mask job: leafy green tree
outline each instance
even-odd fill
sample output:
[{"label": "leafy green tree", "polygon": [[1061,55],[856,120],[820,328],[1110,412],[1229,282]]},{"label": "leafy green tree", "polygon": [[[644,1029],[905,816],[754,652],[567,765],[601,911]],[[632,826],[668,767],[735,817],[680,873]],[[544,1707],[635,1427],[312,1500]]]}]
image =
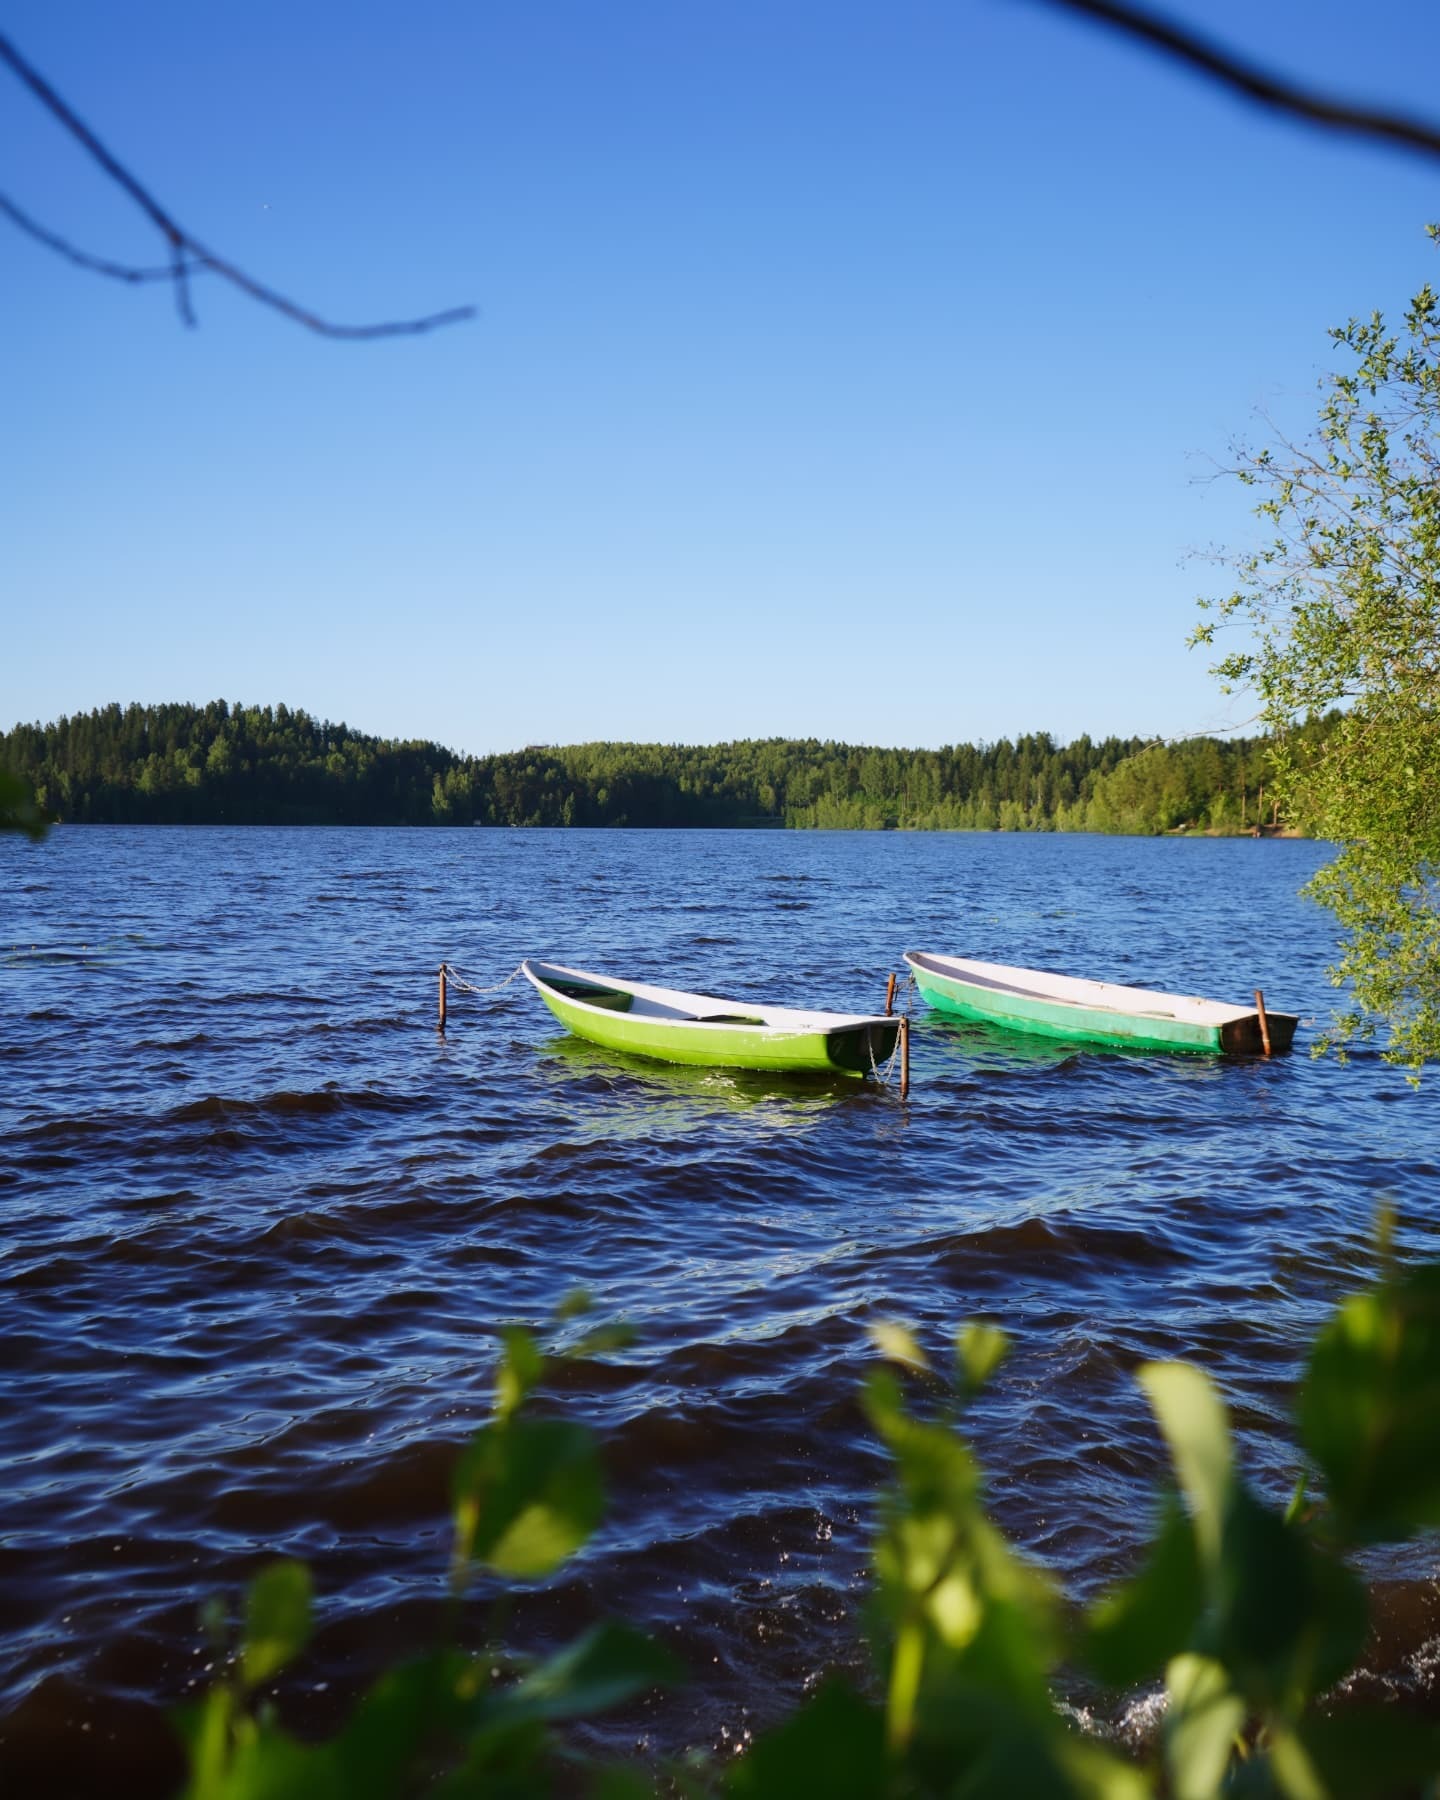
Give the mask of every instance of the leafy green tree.
[{"label": "leafy green tree", "polygon": [[[1273,793],[1283,809],[1342,846],[1339,857],[1316,876],[1306,891],[1333,912],[1344,932],[1334,982],[1348,985],[1347,1001],[1321,1047],[1385,1037],[1385,1059],[1415,1068],[1440,1056],[1440,421],[1440,299],[1427,284],[1408,307],[1401,331],[1390,330],[1379,312],[1331,332],[1348,357],[1344,370],[1326,377],[1318,424],[1310,440],[1243,453],[1237,474],[1263,496],[1256,510],[1273,533],[1261,549],[1240,561],[1238,586],[1226,598],[1201,603],[1215,614],[1196,631],[1195,642],[1211,643],[1219,624],[1243,626],[1247,642],[1215,665],[1227,688],[1253,688],[1272,737]],[[1322,715],[1337,709],[1329,729],[1319,729]]]}]

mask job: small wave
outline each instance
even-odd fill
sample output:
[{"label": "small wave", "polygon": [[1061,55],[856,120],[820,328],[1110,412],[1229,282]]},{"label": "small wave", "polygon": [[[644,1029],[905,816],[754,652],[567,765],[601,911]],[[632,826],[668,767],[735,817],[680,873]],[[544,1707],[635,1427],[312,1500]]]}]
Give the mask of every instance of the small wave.
[{"label": "small wave", "polygon": [[322,1089],[309,1091],[280,1090],[255,1099],[238,1099],[213,1095],[174,1108],[168,1116],[175,1123],[216,1120],[229,1122],[298,1116],[325,1116],[345,1111],[402,1113],[418,1102],[407,1097],[369,1089],[354,1090]]}]

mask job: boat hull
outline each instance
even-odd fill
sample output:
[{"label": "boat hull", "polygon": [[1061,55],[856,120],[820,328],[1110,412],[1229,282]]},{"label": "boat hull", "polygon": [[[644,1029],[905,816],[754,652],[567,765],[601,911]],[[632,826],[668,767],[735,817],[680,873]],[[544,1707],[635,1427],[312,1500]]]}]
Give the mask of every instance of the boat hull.
[{"label": "boat hull", "polygon": [[[992,985],[926,965],[937,960],[908,954],[907,959],[920,994],[937,1010],[1030,1034],[1106,1046],[1215,1055],[1265,1053],[1258,1014],[1232,1008],[1233,1016],[1215,1020],[1168,1016],[1157,1006],[1129,1011],[1116,1004],[1088,1005],[1081,1001]],[[1267,1014],[1271,1050],[1278,1053],[1290,1049],[1298,1022],[1293,1015]],[[1137,994],[1147,1001],[1164,1001],[1165,995]]]},{"label": "boat hull", "polygon": [[555,1018],[575,1035],[604,1047],[667,1063],[790,1073],[820,1073],[861,1079],[892,1055],[899,1027],[898,1019],[841,1019],[832,1026],[768,1025],[759,1017],[744,1022],[737,1012],[726,1020],[667,1019],[575,999],[531,976],[539,994]]}]

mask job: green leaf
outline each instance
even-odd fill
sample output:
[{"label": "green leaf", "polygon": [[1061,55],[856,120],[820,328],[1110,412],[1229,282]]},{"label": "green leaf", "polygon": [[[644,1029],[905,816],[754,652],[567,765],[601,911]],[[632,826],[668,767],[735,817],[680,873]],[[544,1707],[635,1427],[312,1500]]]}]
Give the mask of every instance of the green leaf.
[{"label": "green leaf", "polygon": [[1166,1671],[1167,1707],[1164,1724],[1165,1755],[1173,1800],[1211,1800],[1219,1793],[1245,1713],[1244,1704],[1230,1688],[1226,1670],[1220,1663],[1190,1653],[1174,1658]]},{"label": "green leaf", "polygon": [[1331,1793],[1338,1795],[1397,1794],[1418,1791],[1440,1779],[1440,1723],[1410,1715],[1394,1704],[1345,1712],[1333,1717],[1307,1716],[1297,1733],[1312,1763],[1323,1772]]},{"label": "green leaf", "polygon": [[559,1324],[588,1313],[593,1308],[593,1298],[589,1291],[583,1288],[575,1288],[562,1298],[555,1311],[554,1317]]},{"label": "green leaf", "polygon": [[1425,1265],[1396,1281],[1349,1299],[1317,1339],[1301,1394],[1298,1415],[1303,1441],[1323,1472],[1328,1496],[1343,1532],[1356,1541],[1399,1540],[1440,1522],[1440,1265]]},{"label": "green leaf", "polygon": [[1208,1563],[1218,1559],[1222,1522],[1233,1479],[1233,1458],[1227,1413],[1211,1381],[1199,1370],[1181,1363],[1143,1365],[1137,1375],[1167,1440],[1181,1489],[1189,1503],[1202,1556]]},{"label": "green leaf", "polygon": [[997,1328],[972,1320],[961,1327],[956,1340],[956,1362],[962,1390],[971,1397],[985,1386],[1008,1354],[1009,1344],[1006,1334]]},{"label": "green leaf", "polygon": [[739,1800],[796,1800],[805,1795],[825,1796],[827,1800],[876,1800],[888,1790],[883,1720],[877,1710],[840,1679],[830,1679],[793,1717],[757,1738],[745,1756],[730,1766],[725,1792]]},{"label": "green leaf", "polygon": [[1343,1565],[1320,1551],[1297,1526],[1289,1525],[1237,1483],[1225,1516],[1222,1557],[1215,1581],[1214,1649],[1242,1693],[1259,1709],[1297,1714],[1302,1703],[1346,1673],[1361,1650],[1368,1627],[1365,1588]]},{"label": "green leaf", "polygon": [[539,1381],[544,1371],[544,1356],[532,1335],[522,1327],[512,1325],[502,1328],[501,1335],[504,1349],[496,1374],[496,1409],[502,1419],[517,1411]]},{"label": "green leaf", "polygon": [[1267,1758],[1275,1789],[1287,1800],[1332,1800],[1330,1787],[1322,1777],[1302,1739],[1287,1727],[1272,1727],[1267,1746]]},{"label": "green leaf", "polygon": [[889,1369],[876,1367],[870,1370],[861,1385],[860,1398],[862,1407],[878,1434],[891,1446],[910,1424],[905,1408],[903,1392],[897,1379]]},{"label": "green leaf", "polygon": [[423,1747],[448,1740],[455,1743],[474,1721],[486,1697],[485,1667],[454,1650],[443,1650],[399,1664],[384,1673],[364,1695],[330,1748],[343,1800],[388,1800],[403,1788]]},{"label": "green leaf", "polygon": [[309,1637],[312,1585],[308,1569],[301,1563],[287,1560],[268,1565],[251,1582],[246,1595],[245,1626],[240,1668],[242,1682],[249,1689],[269,1679],[297,1654]]},{"label": "green leaf", "polygon": [[589,1800],[655,1800],[656,1784],[652,1777],[628,1767],[612,1765],[598,1771],[589,1792]]},{"label": "green leaf", "polygon": [[911,1329],[894,1321],[881,1321],[869,1325],[869,1335],[883,1356],[889,1360],[922,1372],[928,1372],[930,1365]]},{"label": "green leaf", "polygon": [[521,1681],[496,1696],[488,1716],[556,1721],[602,1712],[656,1687],[674,1685],[685,1677],[683,1668],[669,1652],[626,1624],[605,1621],[527,1673]]},{"label": "green leaf", "polygon": [[965,1800],[1118,1800],[1149,1800],[1154,1792],[1145,1771],[1121,1760],[1091,1740],[1066,1730],[1052,1706],[1042,1715],[1011,1705],[1004,1696],[953,1681],[930,1690],[922,1714],[919,1734],[906,1752],[898,1780],[885,1792],[914,1796],[961,1797]]},{"label": "green leaf", "polygon": [[189,1769],[189,1779],[181,1800],[217,1800],[223,1793],[230,1758],[231,1728],[235,1707],[235,1692],[227,1683],[213,1686],[202,1702],[178,1709],[171,1715],[173,1724],[185,1744]]},{"label": "green leaf", "polygon": [[566,1353],[570,1358],[583,1358],[606,1355],[630,1347],[636,1340],[637,1334],[633,1326],[621,1319],[592,1328],[581,1336]]},{"label": "green leaf", "polygon": [[457,1563],[479,1560],[498,1572],[522,1579],[537,1579],[549,1574],[589,1539],[603,1514],[603,1489],[595,1440],[585,1428],[561,1420],[536,1420],[515,1416],[480,1430],[462,1458],[454,1480]]},{"label": "green leaf", "polygon": [[223,1786],[215,1800],[229,1800],[351,1800],[339,1784],[328,1749],[300,1743],[272,1724],[251,1725],[237,1744]]},{"label": "green leaf", "polygon": [[1059,1738],[1055,1748],[1055,1758],[1073,1800],[1153,1800],[1154,1789],[1148,1773],[1086,1738],[1067,1736]]},{"label": "green leaf", "polygon": [[47,822],[36,802],[33,790],[28,782],[6,769],[0,767],[0,832],[20,832],[38,841],[45,836],[48,828]]},{"label": "green leaf", "polygon": [[423,1789],[426,1800],[515,1800],[537,1800],[556,1791],[547,1753],[549,1740],[542,1722],[499,1726],[477,1732],[468,1742],[462,1761]]},{"label": "green leaf", "polygon": [[1184,1511],[1172,1500],[1166,1507],[1159,1530],[1140,1573],[1131,1582],[1100,1598],[1092,1607],[1082,1636],[1081,1653],[1088,1666],[1102,1681],[1117,1688],[1134,1687],[1159,1675],[1171,1659],[1189,1646],[1204,1604],[1204,1590],[1194,1529]]}]

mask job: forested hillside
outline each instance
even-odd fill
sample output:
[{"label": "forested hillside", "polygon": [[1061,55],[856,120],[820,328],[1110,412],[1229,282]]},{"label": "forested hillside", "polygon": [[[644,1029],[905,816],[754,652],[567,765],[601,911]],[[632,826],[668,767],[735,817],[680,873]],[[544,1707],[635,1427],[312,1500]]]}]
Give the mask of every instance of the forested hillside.
[{"label": "forested hillside", "polygon": [[1143,739],[1079,739],[1062,747],[1044,732],[988,745],[959,744],[938,750],[877,749],[819,740],[766,739],[710,746],[591,744],[468,758],[430,742],[382,740],[283,706],[247,707],[216,701],[206,705],[112,706],[45,725],[20,725],[0,738],[0,764],[28,778],[48,813],[71,822],[727,826],[1044,830],[1155,833],[1180,829],[1239,831],[1273,819],[1266,796],[1266,740],[1198,740],[1150,746]]}]

